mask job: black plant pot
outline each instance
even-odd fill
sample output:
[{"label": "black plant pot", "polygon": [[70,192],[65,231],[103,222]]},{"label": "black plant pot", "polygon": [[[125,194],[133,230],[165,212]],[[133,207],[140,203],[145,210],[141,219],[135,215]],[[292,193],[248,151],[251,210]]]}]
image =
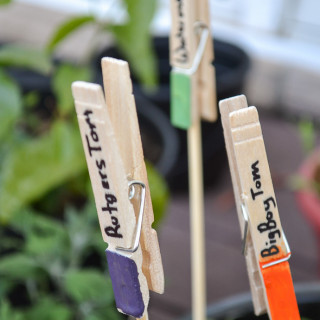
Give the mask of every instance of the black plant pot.
[{"label": "black plant pot", "polygon": [[[155,140],[153,145],[150,144],[150,150],[143,141],[145,155],[147,159],[154,148],[163,150],[158,154],[166,154],[161,157],[161,166],[158,165],[157,159],[151,159],[165,176],[170,185],[172,190],[186,190],[188,183],[188,168],[186,135],[186,131],[174,128],[174,130],[168,130],[168,126],[161,126],[160,124],[156,126],[163,129],[168,140]],[[246,53],[238,47],[221,41],[214,40],[215,55],[215,59],[214,63],[216,70],[218,100],[236,95],[241,94],[245,77],[249,67],[249,59]],[[158,120],[158,116],[160,113],[167,119],[168,124],[170,120],[170,91],[169,76],[170,72],[169,57],[168,38],[154,38],[154,46],[157,57],[159,80],[159,86],[155,92],[151,93],[146,93],[138,83],[135,76],[132,76],[135,96],[142,97],[151,102],[158,109],[157,114],[152,115],[152,111],[149,111],[149,116],[153,118],[155,124]],[[217,179],[221,171],[221,167],[227,164],[221,123],[220,119],[215,123],[204,122],[202,126],[203,144],[203,149],[204,181],[207,186],[213,184]],[[102,57],[107,56],[118,58],[123,58],[114,46],[103,51],[99,56],[97,60],[96,71],[96,81],[102,83],[100,63]],[[137,98],[137,113],[142,115],[142,108]],[[152,134],[152,126],[151,130],[148,134]],[[165,143],[174,144],[171,146]],[[143,132],[143,124],[141,129]]]},{"label": "black plant pot", "polygon": [[[207,319],[214,320],[269,320],[268,315],[256,316],[254,315],[252,301],[250,292],[234,296],[212,305],[207,308]],[[320,320],[320,283],[303,283],[301,284],[295,285],[295,290],[300,312],[300,316],[306,320]],[[192,316],[187,316],[180,320],[191,320]]]}]

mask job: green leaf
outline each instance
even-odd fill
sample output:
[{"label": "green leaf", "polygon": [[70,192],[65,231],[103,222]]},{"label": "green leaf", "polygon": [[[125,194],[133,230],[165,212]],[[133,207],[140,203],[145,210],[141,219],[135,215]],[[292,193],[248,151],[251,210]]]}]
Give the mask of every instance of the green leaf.
[{"label": "green leaf", "polygon": [[92,302],[97,306],[101,305],[103,306],[112,303],[113,299],[113,293],[111,281],[107,276],[97,271],[92,269],[93,270],[73,270],[68,272],[65,277],[65,286],[66,290],[70,297],[78,303],[88,302]]},{"label": "green leaf", "polygon": [[11,0],[0,0],[0,7],[2,5],[6,5],[11,3]]},{"label": "green leaf", "polygon": [[27,93],[23,96],[23,102],[24,106],[28,109],[30,109],[34,107],[38,104],[39,104],[40,100],[40,93],[36,91],[32,91]]},{"label": "green leaf", "polygon": [[78,266],[82,259],[83,260],[93,251],[100,255],[100,260],[106,267],[106,262],[105,253],[106,245],[102,237],[97,215],[96,207],[93,199],[90,199],[81,211],[71,208],[67,208],[66,212],[67,220],[66,226],[71,244],[70,265],[72,267]]},{"label": "green leaf", "polygon": [[0,308],[0,319],[3,320],[23,320],[24,318],[22,314],[12,309],[8,302],[4,301],[1,301]]},{"label": "green leaf", "polygon": [[[36,256],[43,256],[46,258],[51,258],[48,262],[49,264],[52,263],[52,258],[59,258],[60,256],[63,258],[67,256],[68,250],[67,234],[62,226],[57,228],[53,228],[54,225],[58,223],[53,220],[49,221],[52,224],[49,228],[42,226],[38,223],[32,230],[32,231],[28,236],[26,244],[26,251]],[[36,218],[40,221],[39,217]]]},{"label": "green leaf", "polygon": [[91,77],[91,73],[89,67],[81,67],[64,64],[59,67],[56,72],[53,78],[53,90],[57,98],[59,111],[64,115],[74,111],[74,103],[72,94],[71,89],[71,84],[75,81],[88,81]]},{"label": "green leaf", "polygon": [[86,168],[85,159],[79,132],[77,126],[60,121],[55,123],[48,134],[38,138],[30,139],[14,147],[12,151],[4,158],[1,169],[0,176],[0,220],[6,221],[16,210],[42,196],[48,191],[80,173]]},{"label": "green leaf", "polygon": [[50,273],[51,267],[55,264],[54,268],[63,264],[63,262],[68,260],[70,255],[70,244],[69,244],[67,232],[63,224],[57,220],[41,215],[28,208],[24,208],[16,215],[15,215],[11,221],[11,226],[17,231],[23,235],[25,240],[24,252],[35,259],[35,260],[40,267]]},{"label": "green leaf", "polygon": [[26,255],[21,253],[15,253],[2,257],[0,261],[0,275],[3,276],[12,278],[16,280],[22,280],[36,275],[38,271],[38,267],[34,260]]},{"label": "green leaf", "polygon": [[42,320],[68,320],[72,319],[72,313],[68,306],[65,305],[56,301],[52,298],[48,296],[46,297],[41,300],[27,312],[26,316],[27,320],[41,319]]},{"label": "green leaf", "polygon": [[169,190],[167,185],[165,181],[162,177],[150,163],[146,161],[146,165],[147,171],[151,197],[154,214],[155,219],[153,225],[154,228],[158,228],[161,222],[165,215],[168,204],[169,196]]},{"label": "green leaf", "polygon": [[67,218],[67,222],[66,226],[69,235],[73,250],[76,251],[80,251],[84,249],[89,244],[92,239],[93,229],[88,216],[82,212],[77,211],[72,208],[68,208],[66,214]]},{"label": "green leaf", "polygon": [[14,45],[5,45],[0,48],[0,66],[8,66],[19,67],[29,69],[43,74],[47,74],[52,70],[52,66],[49,54],[42,50]]},{"label": "green leaf", "polygon": [[10,130],[14,124],[21,113],[22,107],[22,99],[21,94],[19,88],[16,83],[11,80],[1,69],[0,72],[0,118],[1,122],[0,127],[0,142]]},{"label": "green leaf", "polygon": [[125,0],[129,17],[129,21],[124,25],[110,27],[114,34],[119,48],[124,56],[129,62],[133,72],[146,87],[154,87],[157,82],[156,61],[152,46],[150,35],[150,25],[156,9],[157,0]]},{"label": "green leaf", "polygon": [[93,16],[82,16],[80,17],[76,17],[69,20],[65,22],[57,29],[52,37],[49,41],[47,45],[47,50],[52,51],[56,48],[56,46],[75,30],[88,23],[96,21],[95,20]]}]

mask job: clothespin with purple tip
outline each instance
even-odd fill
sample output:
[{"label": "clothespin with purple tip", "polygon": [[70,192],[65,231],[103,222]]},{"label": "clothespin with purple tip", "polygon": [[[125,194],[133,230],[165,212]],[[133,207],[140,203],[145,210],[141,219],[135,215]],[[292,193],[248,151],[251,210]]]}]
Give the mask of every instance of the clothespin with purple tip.
[{"label": "clothespin with purple tip", "polygon": [[119,311],[138,319],[148,319],[147,307],[149,300],[149,289],[158,293],[164,293],[164,276],[158,240],[156,231],[151,227],[154,220],[146,169],[143,154],[134,98],[132,94],[132,86],[129,69],[127,62],[110,58],[102,58],[102,67],[105,95],[100,85],[83,82],[74,82],[72,87],[82,140],[84,148],[96,204],[103,239],[108,245],[106,252],[108,263],[109,271],[114,291],[116,304]]}]

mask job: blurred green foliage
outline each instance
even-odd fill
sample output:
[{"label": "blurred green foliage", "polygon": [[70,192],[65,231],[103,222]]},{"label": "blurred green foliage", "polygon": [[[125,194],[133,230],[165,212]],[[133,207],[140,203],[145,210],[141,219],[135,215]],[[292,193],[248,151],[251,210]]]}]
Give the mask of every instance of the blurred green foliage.
[{"label": "blurred green foliage", "polygon": [[[53,320],[60,319],[124,319],[115,309],[111,280],[105,271],[106,267],[104,251],[105,245],[102,241],[97,221],[94,203],[90,202],[81,210],[66,208],[63,221],[56,220],[36,212],[30,208],[23,209],[11,223],[9,229],[1,229],[0,235],[2,240],[1,249],[11,253],[2,256],[0,260],[0,300],[2,301],[0,311],[1,319],[22,319],[26,320],[43,319]],[[14,307],[8,303],[9,299],[13,300]],[[18,299],[11,297],[18,294]]]},{"label": "blurred green foliage", "polygon": [[156,86],[156,68],[154,54],[152,48],[149,28],[145,27],[150,25],[156,9],[156,0],[151,0],[147,1],[143,0],[125,0],[129,17],[128,22],[122,25],[109,26],[115,36],[119,48],[128,61],[129,61],[133,71],[138,77],[142,83],[149,87]]},{"label": "blurred green foliage", "polygon": [[68,36],[78,29],[86,24],[95,22],[95,20],[94,16],[89,15],[91,16],[82,16],[69,19],[65,22],[57,29],[52,37],[49,41],[47,45],[47,49],[50,53],[51,52]]},{"label": "blurred green foliage", "polygon": [[0,7],[2,5],[6,5],[10,3],[12,1],[10,0],[0,0]]},{"label": "blurred green foliage", "polygon": [[39,137],[27,138],[22,141],[17,142],[5,156],[2,163],[0,190],[0,216],[3,221],[8,220],[13,213],[22,207],[43,196],[50,190],[78,174],[85,169],[85,160],[82,154],[82,146],[76,127],[66,121],[56,120],[47,132]]},{"label": "blurred green foliage", "polygon": [[5,74],[5,72],[0,69],[0,107],[1,105],[0,112],[1,125],[0,128],[0,142],[2,141],[14,125],[17,119],[20,115],[22,110],[22,100],[20,92],[20,88],[18,86],[9,76]]},{"label": "blurred green foliage", "polygon": [[10,67],[11,66],[25,68],[44,74],[49,74],[50,70],[52,69],[51,58],[45,51],[35,49],[31,48],[28,48],[21,46],[9,44],[1,47],[0,56],[0,66]]},{"label": "blurred green foliage", "polygon": [[[147,89],[152,88],[157,84],[157,74],[154,51],[153,51],[150,33],[150,26],[156,10],[157,0],[124,0],[123,3],[127,17],[127,21],[120,25],[107,22],[102,18],[97,19],[94,15],[88,15],[70,18],[60,25],[47,44],[47,51],[51,52],[69,36],[85,25],[92,24],[95,26],[96,37],[107,32],[112,34],[117,46],[125,58],[129,63],[133,73]],[[90,52],[95,52],[94,48],[89,48]],[[94,46],[93,42],[89,45]]]},{"label": "blurred green foliage", "polygon": [[[55,33],[44,50],[26,48],[16,45],[1,45],[0,50],[0,266],[0,320],[57,320],[76,320],[124,319],[115,307],[111,282],[107,272],[105,253],[106,245],[102,240],[82,145],[71,92],[71,83],[76,80],[89,81],[92,77],[92,73],[88,65],[76,66],[64,63],[52,64],[52,55],[55,49],[66,37],[86,23],[98,23],[92,16],[71,19],[62,25]],[[109,31],[114,32],[119,43],[124,36],[129,45],[123,44],[121,48],[133,62],[136,73],[145,84],[154,84],[153,56],[148,35],[148,29],[154,10],[154,0],[138,0],[136,9],[130,1],[125,2],[129,13],[129,20],[122,30],[108,26]],[[155,216],[154,228],[158,226],[164,215],[169,195],[167,185],[151,164],[147,164],[147,168]],[[51,78],[51,93],[43,92],[36,87],[31,90],[20,87],[18,82],[12,75],[11,70],[31,71]],[[147,61],[149,66],[139,68],[138,57]],[[127,34],[129,26],[134,26],[138,18],[139,24]],[[140,32],[143,38],[134,43],[133,38],[139,38]],[[99,22],[100,29],[104,32],[106,27]],[[10,3],[0,0],[0,5]],[[138,8],[144,10],[142,15]]]}]

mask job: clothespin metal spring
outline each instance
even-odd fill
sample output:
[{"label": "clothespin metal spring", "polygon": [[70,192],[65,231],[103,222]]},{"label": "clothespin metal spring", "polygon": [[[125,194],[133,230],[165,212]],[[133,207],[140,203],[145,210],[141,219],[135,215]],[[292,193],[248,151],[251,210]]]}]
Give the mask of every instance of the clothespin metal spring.
[{"label": "clothespin metal spring", "polygon": [[135,195],[135,189],[134,185],[139,185],[141,188],[141,194],[140,207],[137,225],[136,228],[136,233],[135,233],[133,245],[129,248],[120,247],[116,247],[116,250],[119,251],[130,253],[132,253],[136,252],[139,247],[140,238],[141,234],[142,226],[144,211],[145,203],[146,191],[146,187],[144,183],[140,181],[134,180],[128,182],[129,190],[129,194],[128,196],[131,201]]},{"label": "clothespin metal spring", "polygon": [[263,265],[262,266],[263,269],[276,265],[289,260],[291,256],[291,251],[288,242],[284,233],[283,234],[283,238],[285,245],[287,253],[286,257],[271,262]]},{"label": "clothespin metal spring", "polygon": [[244,220],[245,224],[244,226],[244,230],[242,242],[242,253],[245,257],[246,255],[246,251],[247,245],[246,247],[247,241],[248,232],[249,216],[247,210],[247,209],[244,204],[241,204],[241,210]]},{"label": "clothespin metal spring", "polygon": [[202,22],[199,22],[195,23],[195,29],[196,33],[200,32],[201,29],[201,36],[199,44],[196,52],[194,58],[192,66],[189,68],[185,68],[173,67],[172,70],[174,72],[183,74],[191,76],[193,74],[197,71],[204,53],[206,45],[209,35],[209,30],[207,26],[203,23]]}]

